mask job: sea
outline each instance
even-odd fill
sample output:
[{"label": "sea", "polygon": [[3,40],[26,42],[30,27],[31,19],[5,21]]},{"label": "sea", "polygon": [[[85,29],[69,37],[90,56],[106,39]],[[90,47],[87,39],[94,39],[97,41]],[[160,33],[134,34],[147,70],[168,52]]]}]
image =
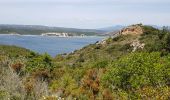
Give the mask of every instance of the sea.
[{"label": "sea", "polygon": [[97,36],[93,36],[75,37],[63,37],[49,36],[31,35],[13,35],[1,34],[0,37],[0,45],[13,45],[26,48],[31,50],[40,54],[47,53],[54,57],[58,54],[69,53],[73,52],[73,51],[81,49],[81,48],[90,44],[97,43],[95,42],[100,41],[107,37]]}]

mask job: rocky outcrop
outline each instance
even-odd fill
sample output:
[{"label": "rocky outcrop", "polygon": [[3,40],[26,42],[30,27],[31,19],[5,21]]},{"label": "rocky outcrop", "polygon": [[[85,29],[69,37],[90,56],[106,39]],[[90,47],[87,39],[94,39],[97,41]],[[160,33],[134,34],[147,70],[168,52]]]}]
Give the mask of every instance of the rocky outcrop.
[{"label": "rocky outcrop", "polygon": [[138,49],[144,49],[145,44],[144,43],[140,43],[140,41],[139,40],[135,40],[130,44],[131,48],[132,46],[133,48],[132,52],[134,52]]},{"label": "rocky outcrop", "polygon": [[104,39],[95,43],[98,45],[100,44],[103,45],[107,44],[106,40],[108,39]]},{"label": "rocky outcrop", "polygon": [[124,35],[128,35],[129,34],[134,35],[138,35],[143,34],[143,30],[140,24],[135,25],[129,26],[121,30],[120,30],[119,34]]},{"label": "rocky outcrop", "polygon": [[[143,34],[143,31],[142,24],[135,24],[137,25],[132,25],[125,28],[124,28],[118,32],[111,36],[110,35],[110,39],[111,37],[112,39],[121,35],[129,35],[127,34],[134,35],[139,35]],[[134,41],[132,44],[133,47],[134,45],[134,50],[135,52],[137,48],[143,48],[144,46],[144,44],[141,45],[139,41],[135,40]],[[96,44],[106,45],[107,43],[108,38],[106,39],[104,39],[101,41],[96,42]]]}]

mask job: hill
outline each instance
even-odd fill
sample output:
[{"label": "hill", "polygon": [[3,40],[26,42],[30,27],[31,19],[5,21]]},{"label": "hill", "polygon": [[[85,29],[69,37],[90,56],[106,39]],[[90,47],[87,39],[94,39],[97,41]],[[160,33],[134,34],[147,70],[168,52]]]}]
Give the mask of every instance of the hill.
[{"label": "hill", "polygon": [[39,35],[43,33],[55,32],[64,33],[62,32],[67,33],[71,33],[68,35],[79,35],[83,34],[88,35],[100,35],[104,33],[106,31],[91,29],[81,29],[71,28],[55,27],[42,26],[38,25],[5,25],[1,24],[0,27],[0,34],[7,34],[14,33],[26,35]]},{"label": "hill", "polygon": [[[57,55],[55,58],[51,58],[48,54],[39,55],[32,52],[29,53],[29,55],[14,56],[2,55],[0,57],[1,68],[6,70],[1,70],[0,75],[1,80],[0,83],[0,97],[5,98],[33,100],[38,99],[51,100],[55,99],[64,98],[70,100],[74,99],[83,100],[110,100],[119,99],[123,100],[132,99],[143,99],[164,100],[168,100],[170,95],[170,62],[169,64],[170,56],[170,32],[166,29],[159,30],[154,28],[150,26],[147,26],[140,24],[125,27],[115,35],[108,38],[85,47],[79,50],[72,52],[74,53]],[[5,82],[7,84],[1,84]]]},{"label": "hill", "polygon": [[116,25],[114,26],[113,26],[101,28],[97,29],[99,30],[108,31],[106,32],[118,31],[127,26],[120,25]]}]

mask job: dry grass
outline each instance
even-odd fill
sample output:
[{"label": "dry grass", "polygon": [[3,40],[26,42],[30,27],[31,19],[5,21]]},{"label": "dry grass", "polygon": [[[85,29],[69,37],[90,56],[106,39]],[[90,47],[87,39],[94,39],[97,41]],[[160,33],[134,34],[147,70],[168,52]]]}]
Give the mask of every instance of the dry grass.
[{"label": "dry grass", "polygon": [[25,87],[27,86],[24,83],[29,76],[29,75],[24,76],[20,77],[13,68],[12,69],[9,63],[9,61],[4,61],[3,64],[1,62],[0,66],[1,64],[0,68],[1,66],[0,75],[0,100],[38,100],[42,98],[43,96],[47,96],[49,92],[48,91],[48,86],[46,82],[40,80],[32,81],[32,87],[33,85],[31,93],[28,93]]}]

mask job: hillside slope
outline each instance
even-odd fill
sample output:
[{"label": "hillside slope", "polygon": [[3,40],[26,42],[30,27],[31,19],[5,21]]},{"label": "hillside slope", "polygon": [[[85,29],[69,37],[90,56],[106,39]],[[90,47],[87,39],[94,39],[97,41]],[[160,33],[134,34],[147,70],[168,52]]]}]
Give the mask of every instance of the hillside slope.
[{"label": "hillside slope", "polygon": [[[167,29],[159,30],[154,28],[150,26],[146,26],[139,24],[137,25],[133,25],[123,29],[114,36],[95,43],[69,54],[64,54],[58,55],[54,58],[51,58],[48,54],[40,55],[30,52],[28,56],[20,55],[24,57],[13,57],[16,59],[12,59],[7,56],[8,60],[1,56],[0,63],[2,69],[4,68],[8,69],[6,71],[10,72],[11,67],[15,74],[13,74],[18,81],[5,81],[8,84],[13,84],[9,85],[0,84],[0,98],[16,98],[29,100],[40,99],[47,100],[51,100],[60,98],[64,98],[70,100],[74,99],[83,100],[111,100],[118,99],[122,100],[135,99],[133,100],[140,99],[167,100],[170,98],[170,62],[170,33]],[[6,80],[11,80],[10,75],[12,74],[6,74],[1,71],[0,78]],[[8,87],[12,88],[19,81],[19,85],[17,85],[11,90],[7,88],[4,89],[4,87]],[[16,89],[21,90],[19,91],[14,91]],[[4,83],[1,80],[0,83]]]}]

